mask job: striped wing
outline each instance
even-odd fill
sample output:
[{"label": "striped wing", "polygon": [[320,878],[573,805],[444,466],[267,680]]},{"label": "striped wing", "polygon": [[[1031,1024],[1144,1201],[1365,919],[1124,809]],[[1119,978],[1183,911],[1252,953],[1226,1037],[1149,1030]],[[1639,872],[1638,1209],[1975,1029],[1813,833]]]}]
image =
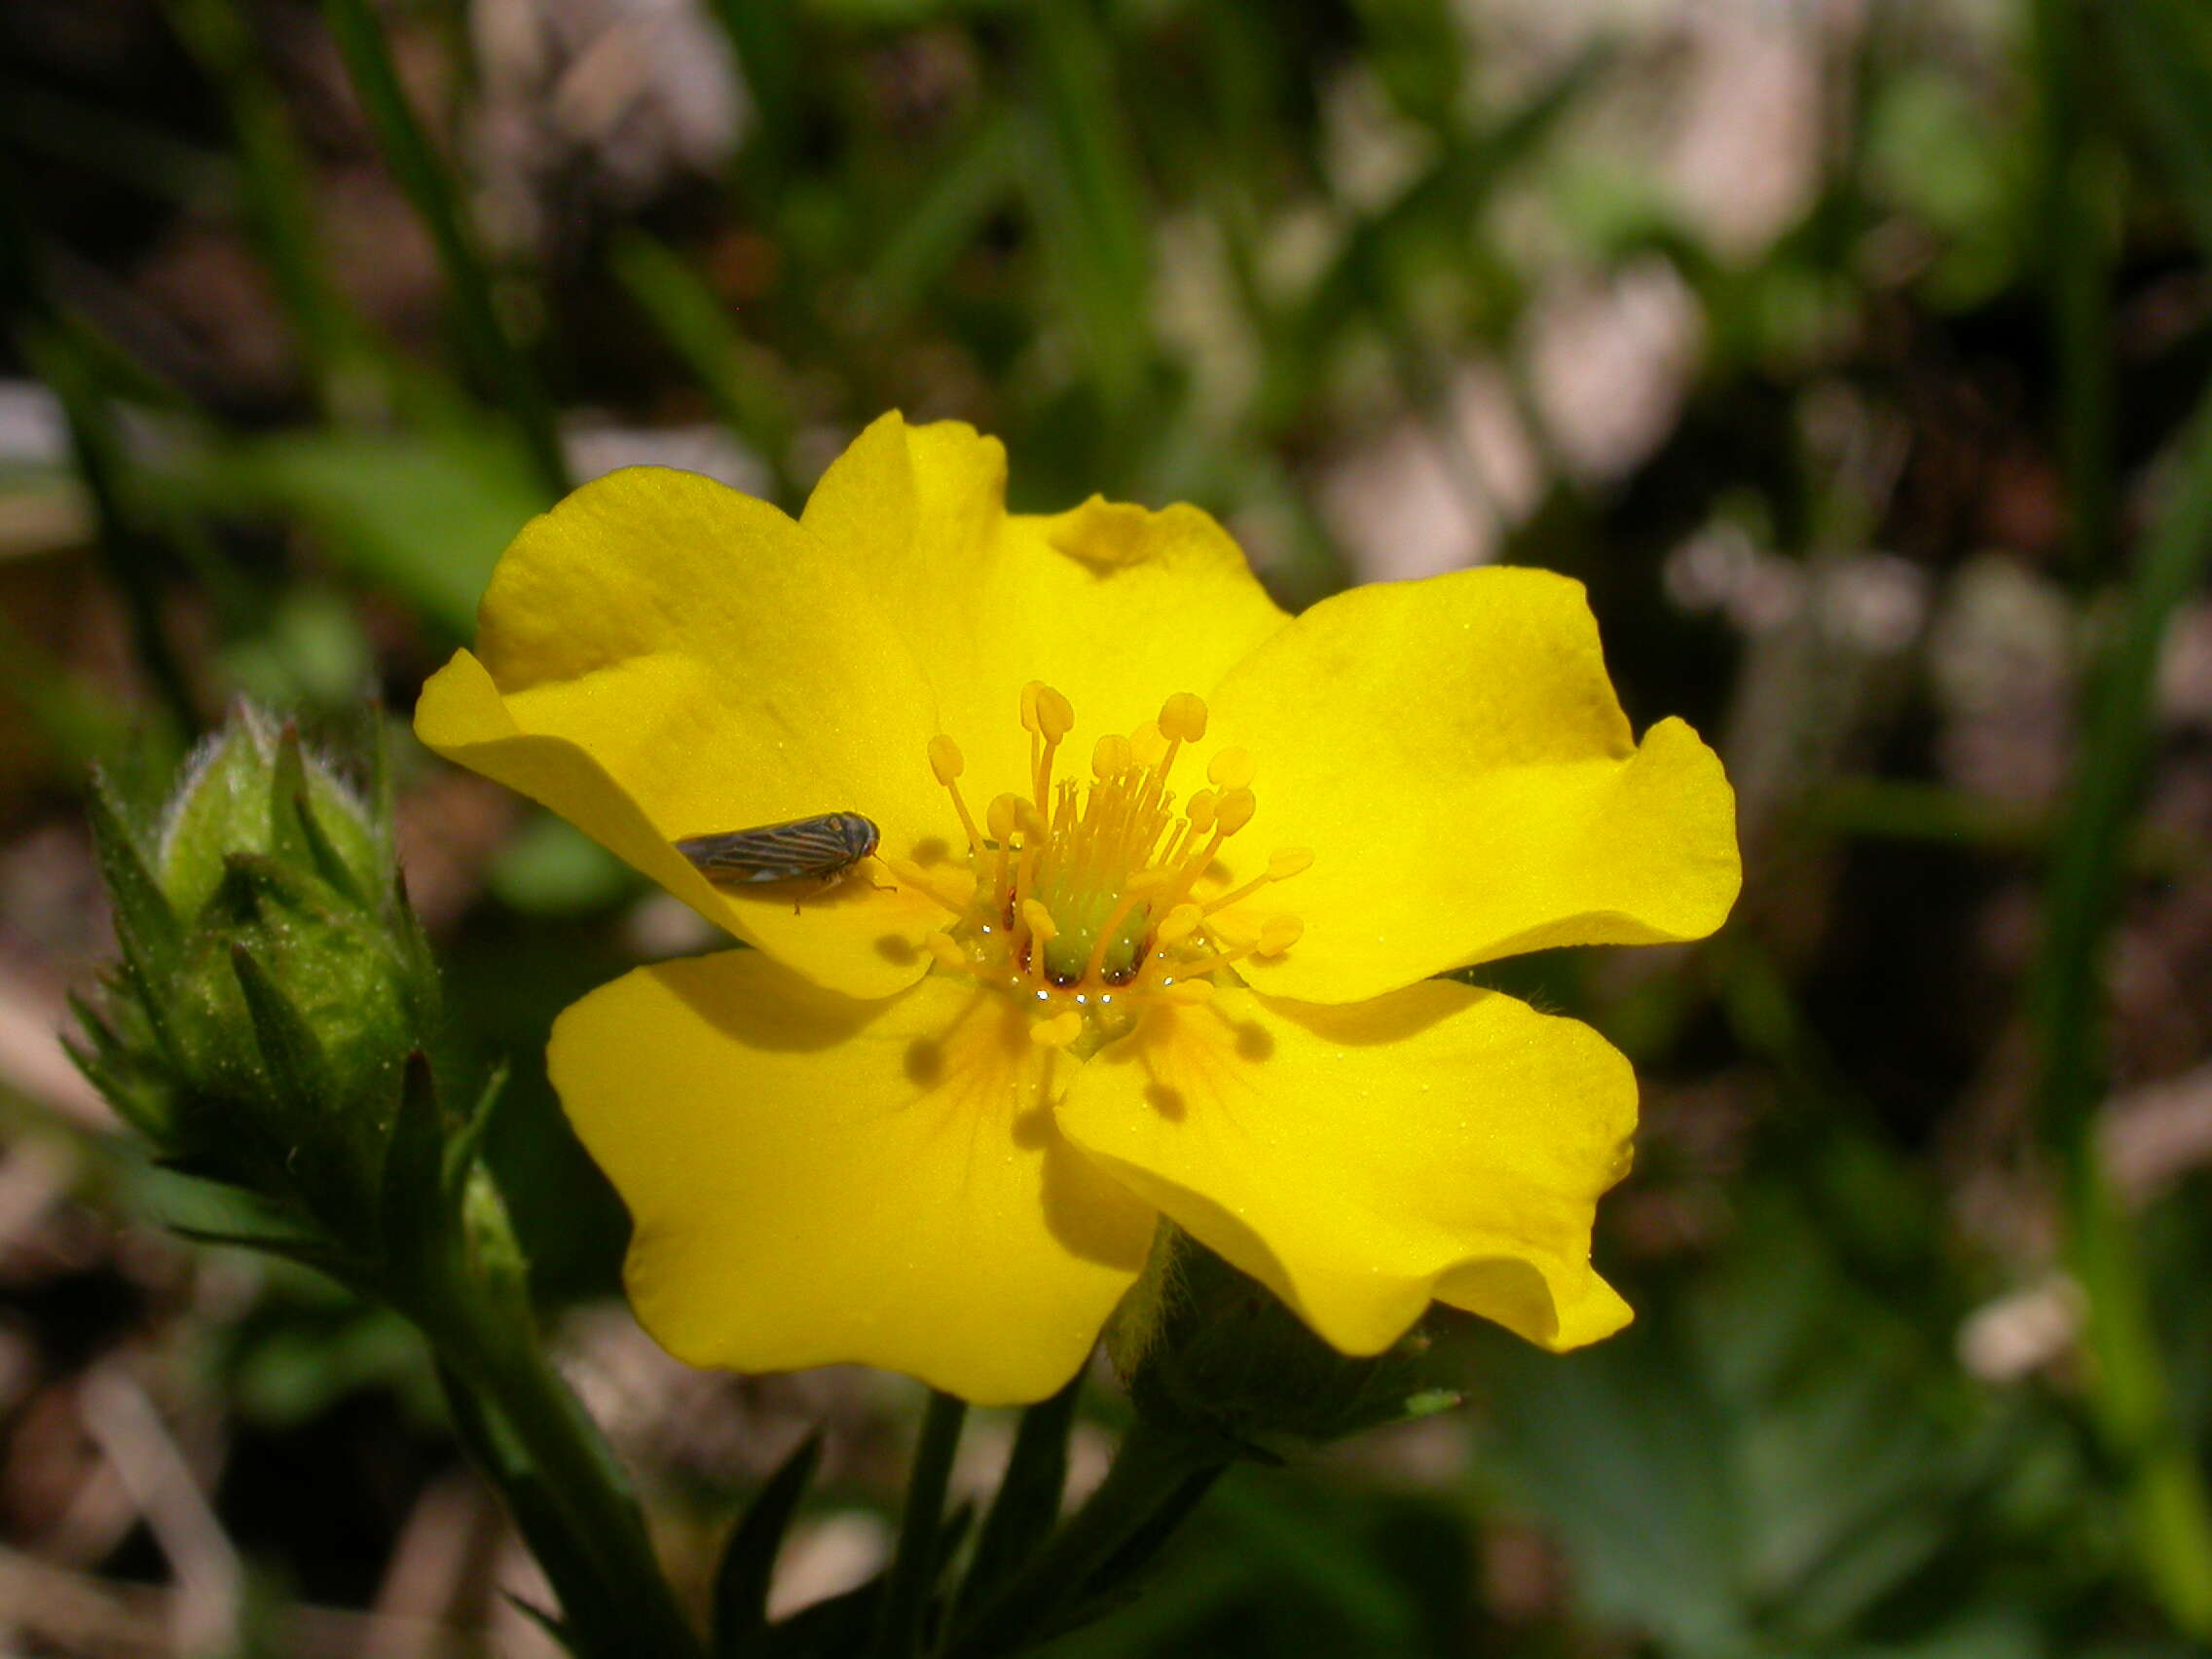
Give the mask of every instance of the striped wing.
[{"label": "striped wing", "polygon": [[740,830],[690,837],[675,842],[677,849],[711,879],[726,883],[749,884],[832,876],[866,855],[867,845],[855,846],[850,814],[828,814]]}]

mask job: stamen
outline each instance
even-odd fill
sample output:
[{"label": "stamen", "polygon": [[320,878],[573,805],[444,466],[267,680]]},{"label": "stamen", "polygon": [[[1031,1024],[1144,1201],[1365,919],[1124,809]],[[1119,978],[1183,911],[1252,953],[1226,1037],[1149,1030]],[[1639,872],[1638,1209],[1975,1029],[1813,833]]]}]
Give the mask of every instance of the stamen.
[{"label": "stamen", "polygon": [[1161,731],[1174,742],[1195,742],[1203,739],[1208,718],[1208,711],[1203,701],[1193,693],[1179,692],[1171,695],[1164,701],[1159,719]]},{"label": "stamen", "polygon": [[1268,870],[1239,886],[1205,903],[1203,910],[1207,916],[1241,902],[1270,883],[1290,878],[1310,866],[1313,855],[1308,848],[1278,849],[1271,856]]},{"label": "stamen", "polygon": [[898,880],[958,916],[965,916],[974,898],[977,884],[972,871],[944,870],[940,881],[939,872],[928,870],[910,861],[896,856],[878,855],[879,859]]},{"label": "stamen", "polygon": [[1161,945],[1171,945],[1180,942],[1196,932],[1202,918],[1202,912],[1194,904],[1182,903],[1172,907],[1155,931],[1155,940]]},{"label": "stamen", "polygon": [[1218,752],[1209,764],[1207,776],[1210,782],[1222,790],[1247,789],[1256,777],[1256,761],[1248,752],[1240,749],[1229,749]]},{"label": "stamen", "polygon": [[940,734],[932,738],[928,746],[928,756],[934,773],[940,784],[947,789],[969,841],[972,855],[982,852],[982,839],[961,794],[957,781],[964,773],[964,756],[950,737]]},{"label": "stamen", "polygon": [[1209,902],[1190,897],[1227,843],[1256,817],[1255,761],[1243,749],[1222,749],[1206,764],[1207,779],[1177,811],[1168,781],[1181,749],[1203,740],[1211,717],[1202,699],[1184,691],[1163,700],[1157,721],[1097,739],[1089,753],[1089,777],[1055,778],[1056,754],[1076,726],[1070,700],[1040,680],[1020,688],[1020,719],[1030,739],[1027,788],[993,796],[979,830],[959,788],[965,758],[949,735],[929,743],[932,771],[951,795],[969,840],[969,873],[887,860],[895,874],[956,914],[955,924],[925,941],[933,964],[1014,995],[1044,1016],[1029,1028],[1034,1042],[1051,1051],[1120,1017],[1113,1006],[1151,997],[1192,1007],[1214,996],[1212,974],[1251,955],[1277,956],[1297,942],[1302,926],[1293,916],[1271,917],[1238,945],[1209,931],[1208,917],[1309,866],[1312,855],[1302,849],[1278,849],[1252,879]]},{"label": "stamen", "polygon": [[1158,769],[1167,753],[1169,742],[1157,722],[1148,722],[1132,731],[1129,740],[1136,764],[1149,769]]},{"label": "stamen", "polygon": [[1045,683],[1033,682],[1034,697],[1028,695],[1029,687],[1025,687],[1025,699],[1035,723],[1032,729],[1041,743],[1033,741],[1033,802],[1041,814],[1048,814],[1054,758],[1059,743],[1074,726],[1073,707],[1064,696]]}]

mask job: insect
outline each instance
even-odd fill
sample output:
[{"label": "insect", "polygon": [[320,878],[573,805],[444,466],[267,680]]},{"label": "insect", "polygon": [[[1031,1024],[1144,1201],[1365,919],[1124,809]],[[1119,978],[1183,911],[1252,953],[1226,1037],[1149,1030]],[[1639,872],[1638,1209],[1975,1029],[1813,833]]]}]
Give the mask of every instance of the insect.
[{"label": "insect", "polygon": [[859,813],[844,811],[809,817],[745,830],[693,836],[676,841],[674,846],[713,881],[736,884],[757,884],[810,878],[832,880],[873,853],[880,839],[877,825]]}]

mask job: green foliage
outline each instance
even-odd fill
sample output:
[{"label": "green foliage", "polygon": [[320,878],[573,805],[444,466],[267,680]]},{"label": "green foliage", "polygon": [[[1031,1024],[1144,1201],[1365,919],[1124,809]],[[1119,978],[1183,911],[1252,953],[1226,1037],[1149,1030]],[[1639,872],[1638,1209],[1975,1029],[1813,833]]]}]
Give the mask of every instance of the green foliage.
[{"label": "green foliage", "polygon": [[[237,693],[336,711],[376,681],[397,698],[462,639],[498,553],[566,476],[580,412],[646,428],[713,419],[793,510],[837,438],[887,407],[969,419],[1008,440],[1026,509],[1106,495],[1198,501],[1228,519],[1286,604],[1305,604],[1374,569],[1378,538],[1341,489],[1346,463],[1395,456],[1380,495],[1434,472],[1468,544],[1584,577],[1634,719],[1685,711],[1729,748],[1753,876],[1734,936],[1657,967],[1581,951],[1484,968],[1481,979],[1598,1023],[1637,1059],[1651,1127],[1600,1255],[1640,1322],[1594,1352],[1554,1358],[1439,1317],[1400,1352],[1347,1365],[1219,1261],[1184,1248],[1124,1329],[1128,1402],[1064,1396],[1029,1412],[974,1538],[932,1510],[900,1582],[902,1635],[980,1655],[1051,1640],[1057,1659],[1657,1654],[1673,1659],[2113,1659],[2197,1651],[2205,1633],[2204,1423],[2212,1368],[2200,1173],[2144,1216],[2110,1202],[2090,1131],[2117,1088],[2202,1063],[2200,725],[2161,639],[2201,600],[2207,532],[2204,260],[2212,245],[2212,24],[2191,0],[1844,8],[1817,28],[1768,7],[1743,38],[1808,55],[1787,102],[1815,130],[1806,192],[1757,237],[1723,238],[1693,199],[1677,104],[1734,96],[1677,73],[1711,49],[1698,9],[1552,9],[1421,0],[852,0],[712,6],[742,81],[740,138],[712,176],[605,176],[585,141],[530,174],[499,149],[498,41],[463,42],[447,9],[327,0],[327,30],[221,0],[172,0],[152,49],[182,90],[12,64],[0,89],[0,291],[10,366],[55,394],[57,443],[10,451],[0,536],[0,697],[46,760],[0,741],[6,833],[54,810],[65,763],[103,762],[87,803],[121,961],[79,1012],[80,1065],[171,1172],[106,1193],[404,1304],[433,1341],[434,1369],[390,1309],[314,1299],[285,1265],[214,1368],[240,1436],[311,1427],[364,1391],[419,1401],[431,1386],[561,1590],[551,1626],[583,1653],[694,1648],[661,1577],[625,1479],[544,1363],[531,1302],[613,1292],[627,1220],[566,1128],[538,1057],[554,1012],[673,937],[654,934],[634,875],[564,826],[531,818],[487,848],[467,803],[414,793],[443,981],[396,891],[391,780],[361,789],[273,721],[240,715],[167,786],[196,727]],[[2048,580],[2074,636],[2106,642],[2076,750],[2062,675],[2037,762],[2072,786],[1995,792],[1950,773],[1957,734],[1926,636],[1872,672],[1889,701],[1846,708],[1835,660],[1803,649],[1841,608],[1690,614],[1671,583],[1701,539],[1741,541],[1783,585],[1872,551],[1907,561],[1942,614],[1969,556]],[[1545,389],[1563,302],[1646,282],[1687,319],[1649,452],[1585,463]],[[715,1613],[717,1657],[864,1653],[885,1628],[885,1577],[770,1625],[766,1590],[821,1472],[807,1440],[682,1587]],[[2089,1294],[2090,1323],[2031,1375],[2002,1381],[1960,1364],[1961,1326],[2050,1267],[2057,1246]],[[1071,1435],[1132,1408],[1139,1427],[1102,1500],[1061,1517]],[[746,1482],[655,1468],[657,1518],[675,1533],[721,1525]],[[423,230],[425,285],[362,252],[400,219]],[[1527,440],[1527,499],[1503,488],[1481,421]],[[2052,866],[2038,975],[2022,973],[2028,891]],[[387,219],[350,217],[379,164],[394,183]],[[52,627],[54,589],[104,600]],[[128,675],[78,640],[121,639]],[[451,1088],[511,1060],[508,1087]]]}]

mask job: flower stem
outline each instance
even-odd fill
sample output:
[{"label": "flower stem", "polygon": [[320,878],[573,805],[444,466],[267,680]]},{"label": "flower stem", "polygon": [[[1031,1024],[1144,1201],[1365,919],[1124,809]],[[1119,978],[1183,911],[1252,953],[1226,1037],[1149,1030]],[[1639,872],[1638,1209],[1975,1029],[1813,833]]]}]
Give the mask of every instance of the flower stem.
[{"label": "flower stem", "polygon": [[923,1620],[931,1590],[942,1566],[940,1531],[950,1471],[967,1411],[966,1403],[948,1394],[932,1390],[907,1488],[896,1556],[887,1575],[873,1651],[875,1659],[908,1659],[920,1650]]},{"label": "flower stem", "polygon": [[544,1351],[529,1304],[523,1258],[488,1177],[481,1177],[469,1203],[465,1236],[442,1241],[423,1258],[419,1269],[387,1287],[431,1342],[464,1445],[500,1490],[519,1529],[560,1598],[565,1624],[578,1653],[589,1659],[700,1659],[702,1648],[657,1562],[645,1524],[621,1466]]},{"label": "flower stem", "polygon": [[942,1659],[997,1659],[1053,1632],[1117,1558],[1154,1532],[1176,1525],[1229,1464],[1219,1443],[1204,1443],[1140,1419],[1127,1431],[1104,1481],[1087,1502],[956,1635],[942,1652]]},{"label": "flower stem", "polygon": [[609,1451],[536,1343],[517,1343],[472,1355],[472,1363],[456,1354],[450,1391],[464,1390],[480,1415],[492,1414],[491,1437],[504,1443],[487,1464],[558,1595],[580,1650],[594,1659],[695,1659],[702,1650],[657,1564],[643,1518]]}]

